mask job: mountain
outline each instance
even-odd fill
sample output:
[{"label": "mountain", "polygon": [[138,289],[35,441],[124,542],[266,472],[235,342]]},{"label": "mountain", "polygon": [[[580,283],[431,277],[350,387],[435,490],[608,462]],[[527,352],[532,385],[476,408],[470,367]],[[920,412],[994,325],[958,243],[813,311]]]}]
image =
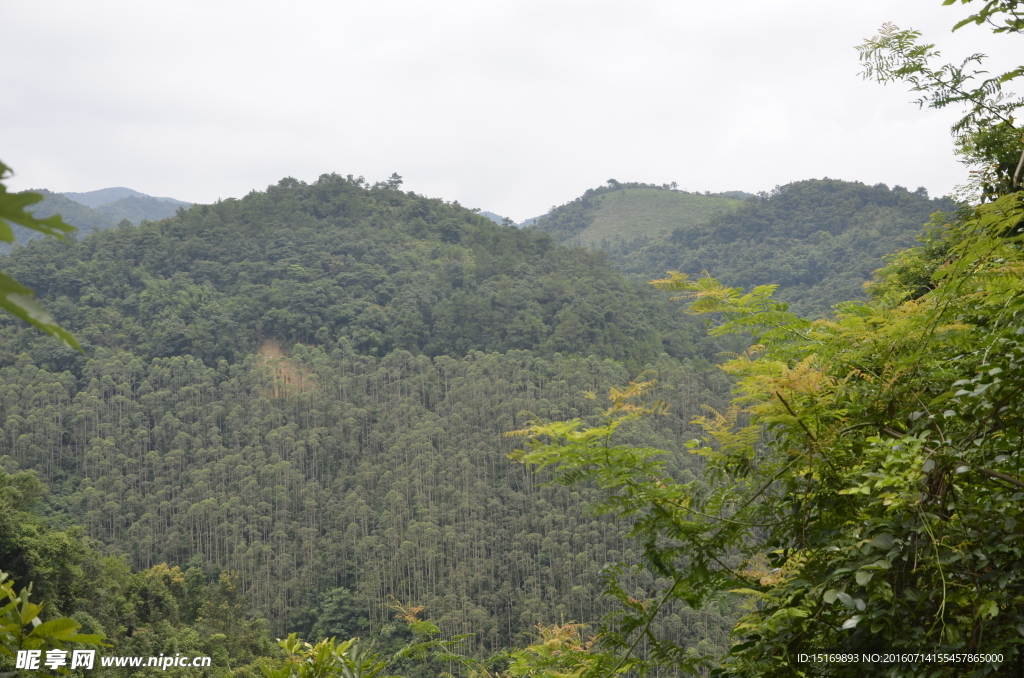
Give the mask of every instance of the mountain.
[{"label": "mountain", "polygon": [[911,192],[904,188],[824,179],[795,182],[744,202],[738,209],[712,216],[705,222],[677,228],[664,238],[611,249],[610,257],[624,273],[642,278],[661,277],[667,270],[677,270],[696,277],[706,270],[726,284],[747,287],[764,284],[780,284],[779,299],[790,302],[793,310],[808,317],[820,317],[838,302],[865,298],[863,286],[884,263],[887,255],[914,245],[924,226],[935,212],[949,213],[957,208],[949,198],[929,198],[924,188]]},{"label": "mountain", "polygon": [[505,218],[495,213],[488,211],[480,211],[479,214],[489,219],[495,223],[501,225],[505,223]]},{"label": "mountain", "polygon": [[[0,327],[0,466],[36,471],[50,489],[45,511],[58,524],[76,523],[107,552],[125,554],[134,569],[178,566],[212,582],[221,571],[237,572],[238,585],[274,635],[331,628],[332,602],[341,600],[381,643],[398,638],[388,600],[425,605],[447,634],[475,632],[470,648],[481,653],[515,645],[542,620],[597,619],[614,604],[599,596],[602,567],[619,558],[638,563],[628,527],[588,512],[598,490],[545,485],[549,477],[508,460],[518,441],[503,435],[539,416],[599,419],[605,405],[598,395],[641,374],[660,379],[668,414],[622,428],[621,441],[670,449],[666,463],[682,478],[697,471],[701,461],[684,447],[699,431],[692,421],[705,404],[722,408],[730,385],[709,361],[723,348],[658,292],[613,270],[604,254],[561,246],[540,230],[503,226],[452,203],[326,174],[310,185],[288,178],[262,192],[183,210],[166,220],[100,231],[77,242],[38,241],[12,252],[4,270],[37,291],[46,307],[86,345],[90,360],[3,317]],[[704,612],[672,608],[656,630],[721,649],[733,610],[724,605]],[[647,591],[651,573],[637,570],[632,584]]]},{"label": "mountain", "polygon": [[[32,189],[32,191],[44,195],[44,200],[31,207],[30,211],[41,219],[60,213],[64,221],[79,229],[74,237],[81,238],[95,231],[113,227],[124,218],[136,225],[143,220],[158,220],[173,216],[179,208],[187,208],[192,204],[171,198],[155,198],[127,188],[117,187],[82,193],[57,193],[44,189]],[[23,245],[43,236],[37,232],[13,224],[16,242]],[[0,247],[0,255],[11,251],[11,246],[4,242]]]},{"label": "mountain", "polygon": [[571,245],[610,250],[616,247],[642,239],[663,240],[675,229],[704,223],[714,214],[733,209],[742,202],[733,195],[742,195],[735,191],[729,195],[690,193],[660,186],[637,183],[621,183],[610,179],[608,185],[589,190],[574,201],[552,209],[533,223],[533,228],[549,233],[560,242]]},{"label": "mountain", "polygon": [[[110,228],[118,223],[112,215],[98,212],[63,195],[54,193],[45,189],[32,189],[32,191],[43,195],[44,199],[29,209],[38,219],[60,214],[65,222],[74,226],[79,230],[74,236],[80,238],[94,231]],[[24,245],[31,241],[43,238],[42,234],[12,223],[16,244]],[[0,254],[5,254],[11,251],[12,247],[9,243],[0,243]]]},{"label": "mountain", "polygon": [[171,217],[180,209],[187,209],[191,204],[173,200],[146,196],[127,196],[114,201],[102,204],[94,208],[96,212],[105,215],[118,222],[122,219],[127,219],[136,225],[143,220],[157,220]]},{"label": "mountain", "polygon": [[112,187],[89,192],[66,192],[61,195],[94,210],[116,224],[125,218],[136,225],[143,220],[155,221],[173,216],[179,208],[189,208],[191,203],[167,197],[153,197],[126,187]]},{"label": "mountain", "polygon": [[[79,231],[76,237],[81,237],[92,232],[116,226],[117,222],[112,215],[105,214],[75,201],[61,194],[55,193],[45,189],[32,189],[32,191],[44,195],[44,200],[29,208],[37,218],[45,218],[59,213],[66,222],[77,227]],[[43,237],[38,234],[33,234],[33,238]]]},{"label": "mountain", "polygon": [[592,190],[572,202],[553,209],[533,226],[565,243],[605,249],[612,264],[631,278],[650,280],[674,269],[696,277],[706,270],[726,284],[748,287],[774,283],[782,286],[777,298],[790,302],[797,313],[819,317],[840,301],[864,298],[863,285],[884,263],[884,255],[911,246],[933,212],[947,212],[956,208],[949,199],[930,199],[922,188],[912,193],[904,188],[824,179],[796,182],[756,196],[739,192],[703,195],[619,183]]},{"label": "mountain", "polygon": [[83,205],[94,208],[126,198],[149,198],[187,207],[190,203],[166,197],[153,197],[126,187],[112,187],[86,192],[64,192],[62,195]]},{"label": "mountain", "polygon": [[[504,225],[506,217],[503,217],[495,213],[487,211],[482,211],[478,213],[486,217],[496,223]],[[516,225],[520,228],[524,228],[529,226],[536,222],[541,217],[536,217],[528,219]]]},{"label": "mountain", "polygon": [[[695,355],[696,324],[670,318],[672,305],[644,285],[627,281],[606,266],[604,255],[556,248],[550,237],[536,230],[500,226],[468,210],[442,208],[438,201],[369,189],[345,179],[326,179],[310,186],[286,183],[246,198],[194,207],[171,220],[133,230],[106,231],[78,243],[72,255],[61,243],[42,242],[10,261],[9,271],[42,296],[69,300],[65,320],[82,338],[97,345],[135,351],[149,358],[191,353],[209,364],[250,354],[268,337],[284,342],[316,343],[345,336],[360,353],[382,356],[398,348],[428,355],[464,355],[471,351],[534,350],[549,356],[555,353],[592,353],[637,365],[666,353],[681,358]],[[97,326],[82,294],[98,294],[93,303],[103,298],[108,319]],[[76,275],[66,279],[59,272],[73,268]],[[112,267],[120,272],[113,278],[103,271]],[[57,275],[40,273],[52,264]]]},{"label": "mountain", "polygon": [[[912,237],[931,211],[953,205],[902,189],[827,180],[800,182],[754,198],[687,194],[664,187],[614,183],[551,212],[533,229],[502,225],[459,205],[400,191],[397,185],[326,174],[309,186],[292,178],[244,197],[183,209],[160,221],[99,230],[76,242],[38,241],[12,251],[3,268],[38,292],[45,306],[86,345],[88,358],[0,317],[0,468],[35,471],[50,489],[41,513],[56,525],[76,525],[106,553],[122,554],[142,576],[186,579],[220,596],[236,585],[273,636],[366,633],[387,648],[404,638],[387,603],[423,604],[447,635],[475,632],[469,648],[480,655],[515,645],[541,621],[599,618],[615,604],[599,595],[603,568],[611,561],[641,562],[628,526],[589,511],[600,495],[595,487],[547,484],[551,477],[508,460],[518,441],[504,435],[538,418],[599,422],[605,405],[599,395],[641,376],[658,379],[667,414],[625,425],[611,442],[668,450],[663,461],[678,480],[695,479],[703,463],[685,444],[702,433],[693,421],[709,407],[724,411],[731,384],[711,363],[722,352],[745,348],[707,338],[703,327],[642,281],[671,268],[714,267],[726,281],[747,284],[788,271],[798,286],[806,272],[828,271],[796,292],[819,304],[881,261],[882,250]],[[739,609],[724,601],[699,611],[672,602],[651,628],[696,650],[722,652]],[[592,230],[634,215],[633,238],[612,253],[558,244],[552,235],[594,243]],[[655,573],[639,567],[622,581],[639,600],[655,587]],[[91,615],[91,598],[69,594],[57,601],[67,614]],[[98,567],[71,560],[65,579]],[[89,624],[126,626],[114,612]],[[40,592],[60,588],[41,571]]]}]

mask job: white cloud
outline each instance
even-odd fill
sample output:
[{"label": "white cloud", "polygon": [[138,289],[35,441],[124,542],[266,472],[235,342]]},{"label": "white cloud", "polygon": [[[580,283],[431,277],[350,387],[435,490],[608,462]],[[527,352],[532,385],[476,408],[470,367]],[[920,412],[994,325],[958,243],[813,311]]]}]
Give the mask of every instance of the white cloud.
[{"label": "white cloud", "polygon": [[571,1],[297,2],[178,0],[173,3],[56,0],[0,1],[5,26],[5,64],[1,74],[0,157],[19,172],[11,186],[83,191],[115,185],[200,202],[241,195],[290,175],[310,182],[323,172],[363,175],[374,181],[398,171],[410,190],[525,219],[609,179],[678,183],[687,190],[763,190],[789,181],[822,176],[918,187],[940,195],[962,180],[963,170],[951,154],[948,129],[953,112],[918,111],[904,88],[861,81],[854,46],[886,20],[917,28],[954,58],[976,50],[994,54],[998,65],[1012,66],[1014,37],[993,36],[983,27],[948,31],[967,10],[932,0],[866,0],[856,3],[791,0],[576,2]]}]

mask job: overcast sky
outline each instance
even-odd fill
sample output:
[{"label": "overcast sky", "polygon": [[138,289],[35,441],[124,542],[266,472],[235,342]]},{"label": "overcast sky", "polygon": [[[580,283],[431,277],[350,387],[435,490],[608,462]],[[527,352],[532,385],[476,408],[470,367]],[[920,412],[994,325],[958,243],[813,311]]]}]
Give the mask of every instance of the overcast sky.
[{"label": "overcast sky", "polygon": [[116,185],[199,203],[243,195],[290,175],[310,183],[323,173],[363,175],[371,182],[401,173],[406,189],[525,220],[606,181],[677,182],[685,191],[764,190],[792,181],[823,176],[947,192],[965,177],[952,153],[948,128],[953,112],[919,111],[904,87],[862,81],[854,47],[886,21],[921,30],[953,59],[978,50],[993,55],[992,67],[1016,65],[1018,40],[973,27],[949,33],[966,8],[941,6],[941,0],[632,0],[628,2],[551,0],[317,1],[0,0],[4,37],[0,85],[0,158],[17,171],[10,188],[82,192]]}]

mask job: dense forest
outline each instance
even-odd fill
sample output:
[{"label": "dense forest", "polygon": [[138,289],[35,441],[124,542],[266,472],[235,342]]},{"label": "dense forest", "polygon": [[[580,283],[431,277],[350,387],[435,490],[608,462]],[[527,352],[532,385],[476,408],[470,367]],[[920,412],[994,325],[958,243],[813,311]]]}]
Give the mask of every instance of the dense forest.
[{"label": "dense forest", "polygon": [[[537,623],[560,619],[597,619],[612,608],[599,594],[604,564],[620,559],[638,563],[624,523],[591,514],[594,488],[557,488],[508,458],[516,442],[502,435],[535,417],[596,417],[601,407],[586,394],[624,386],[638,373],[658,374],[671,414],[631,431],[631,441],[676,450],[678,474],[693,474],[700,467],[681,450],[699,430],[690,422],[704,405],[723,406],[729,381],[711,365],[722,345],[650,287],[628,281],[610,267],[604,255],[557,246],[546,233],[495,223],[461,206],[402,192],[395,181],[371,185],[354,178],[327,174],[312,186],[290,179],[242,198],[183,210],[170,219],[103,230],[73,242],[39,241],[13,251],[4,268],[32,289],[85,347],[85,356],[8,319],[0,322],[0,462],[9,474],[33,470],[50,491],[37,507],[57,526],[79,526],[100,554],[123,554],[134,571],[178,566],[217,591],[219,572],[228,573],[270,635],[368,634],[383,643],[392,631],[389,598],[425,605],[446,636],[472,632],[472,652],[482,655],[520,644]],[[731,607],[693,611],[682,605],[658,627],[710,652],[725,651]],[[88,597],[70,597],[59,609],[78,618],[92,607]],[[654,582],[639,572],[633,588],[646,591]],[[41,575],[14,569],[12,574],[45,584]],[[99,630],[117,637],[98,617]]]},{"label": "dense forest", "polygon": [[[939,52],[916,32],[888,24],[858,47],[865,78],[908,84],[929,108],[967,107],[953,128],[955,151],[971,170],[960,204],[915,191],[824,179],[799,182],[762,194],[689,194],[667,185],[607,183],[527,226],[403,190],[399,175],[378,183],[329,173],[310,185],[290,178],[241,198],[183,207],[158,221],[128,219],[76,239],[64,219],[25,207],[69,197],[0,191],[0,241],[13,244],[0,273],[0,380],[0,666],[3,678],[49,675],[31,661],[57,668],[68,645],[112,649],[120,655],[209,655],[212,666],[170,670],[175,676],[274,678],[715,676],[890,676],[894,678],[1024,676],[1024,476],[1024,379],[1024,135],[1013,117],[1024,101],[1002,90],[1024,67],[999,75],[971,69],[985,57],[937,66]],[[992,0],[962,22],[1013,36],[1024,32],[1016,0]],[[7,222],[56,238],[20,244]],[[140,196],[116,194],[125,215]]]},{"label": "dense forest", "polygon": [[[934,212],[951,212],[954,203],[947,199],[930,199],[922,188],[913,192],[900,188],[826,179],[795,182],[738,202],[728,194],[703,196],[615,183],[553,210],[534,226],[564,242],[603,248],[619,271],[646,281],[673,269],[694,276],[708,270],[725,283],[746,287],[764,284],[781,284],[780,298],[805,315],[821,316],[839,302],[866,297],[861,287],[883,263],[884,255],[912,246],[918,233]],[[632,218],[641,218],[644,229],[621,227],[610,236],[602,221],[625,224]]]},{"label": "dense forest", "polygon": [[609,250],[614,246],[640,239],[663,237],[674,228],[702,223],[714,214],[733,209],[744,199],[753,195],[739,191],[712,194],[693,193],[679,190],[671,184],[658,185],[635,182],[621,182],[611,178],[605,185],[586,190],[582,196],[560,206],[554,206],[544,215],[533,220],[530,226],[551,234],[560,243]]},{"label": "dense forest", "polygon": [[[289,178],[263,192],[192,209],[168,221],[97,233],[77,243],[44,242],[12,254],[5,269],[48,301],[48,308],[88,344],[130,350],[148,358],[190,354],[211,365],[253,353],[265,338],[321,345],[345,336],[361,354],[382,356],[399,347],[415,354],[461,356],[470,351],[538,350],[543,356],[563,352],[615,357],[636,368],[664,352],[679,358],[714,355],[710,345],[700,346],[699,323],[681,317],[666,300],[617,274],[599,253],[580,255],[553,246],[550,237],[535,231],[500,226],[461,207],[383,187],[375,190],[352,178],[326,174],[309,187]],[[2,331],[4,350],[20,354],[32,337],[9,322]]]}]

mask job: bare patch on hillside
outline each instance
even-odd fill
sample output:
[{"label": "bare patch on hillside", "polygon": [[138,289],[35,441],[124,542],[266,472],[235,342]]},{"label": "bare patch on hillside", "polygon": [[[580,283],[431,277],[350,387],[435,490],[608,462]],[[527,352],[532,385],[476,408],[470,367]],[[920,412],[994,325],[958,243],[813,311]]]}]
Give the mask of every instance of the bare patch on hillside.
[{"label": "bare patch on hillside", "polygon": [[307,392],[316,387],[309,369],[288,357],[277,340],[267,339],[262,343],[257,352],[263,364],[271,368],[272,382],[264,387],[264,395],[271,397],[281,397],[300,392]]}]

